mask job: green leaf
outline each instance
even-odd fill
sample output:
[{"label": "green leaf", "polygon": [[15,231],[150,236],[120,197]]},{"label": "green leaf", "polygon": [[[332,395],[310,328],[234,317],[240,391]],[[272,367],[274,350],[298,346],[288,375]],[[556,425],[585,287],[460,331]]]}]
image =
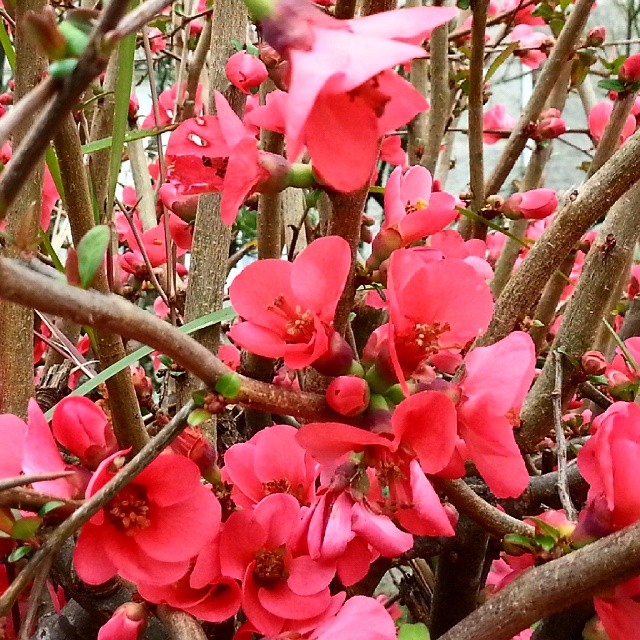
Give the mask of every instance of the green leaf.
[{"label": "green leaf", "polygon": [[192,399],[197,407],[202,407],[204,406],[204,402],[206,395],[207,392],[205,390],[201,389],[201,390],[194,391],[192,395]]},{"label": "green leaf", "polygon": [[74,58],[66,58],[68,59],[59,60],[51,63],[49,69],[50,76],[56,79],[63,79],[72,74],[78,63],[78,59]]},{"label": "green leaf", "polygon": [[470,5],[470,0],[457,0],[456,5],[460,10],[465,10],[469,9]]},{"label": "green leaf", "polygon": [[238,394],[241,385],[239,376],[231,371],[230,373],[223,375],[218,381],[215,386],[215,391],[219,393],[224,397],[228,399],[234,399]]},{"label": "green leaf", "polygon": [[491,78],[503,63],[509,58],[513,51],[515,51],[519,45],[518,41],[510,44],[507,48],[498,55],[492,63],[487,71],[484,80],[485,85]]},{"label": "green leaf", "polygon": [[52,511],[64,505],[65,503],[61,501],[49,501],[38,511],[38,515],[42,517],[46,515]]},{"label": "green leaf", "polygon": [[257,47],[251,43],[247,43],[246,48],[247,53],[248,53],[253,56],[259,57],[260,52],[258,48],[259,47]]},{"label": "green leaf", "polygon": [[4,21],[0,20],[0,44],[3,49],[8,62],[13,73],[15,73],[15,53],[14,48],[8,33],[5,26]]},{"label": "green leaf", "polygon": [[616,78],[607,78],[598,82],[598,87],[599,87],[607,91],[611,91],[622,92],[625,90],[625,85],[621,81]]},{"label": "green leaf", "polygon": [[[122,161],[122,155],[128,123],[129,105],[132,87],[134,60],[136,45],[136,37],[135,33],[124,38],[120,43],[118,57],[118,76],[116,82],[114,115],[109,170],[108,200],[107,211],[111,211]],[[131,2],[132,9],[138,2]]]},{"label": "green leaf", "polygon": [[109,227],[105,225],[99,225],[89,230],[82,238],[77,248],[78,264],[81,286],[86,289],[90,286],[98,270],[101,266],[111,237],[111,233]]},{"label": "green leaf", "polygon": [[23,546],[17,548],[8,555],[7,562],[14,563],[28,555],[31,551],[31,547],[27,546]]},{"label": "green leaf", "polygon": [[211,413],[202,408],[196,409],[190,413],[187,419],[188,425],[194,427],[200,425],[211,417]]},{"label": "green leaf", "polygon": [[[70,395],[73,396],[85,396],[95,389],[101,384],[116,374],[145,357],[151,354],[154,350],[152,347],[144,346],[99,373],[93,378],[76,388]],[[201,329],[232,319],[236,317],[236,312],[230,307],[228,307],[205,315],[185,325],[179,329],[187,334],[191,334]],[[51,420],[55,406],[45,414],[48,420]]]},{"label": "green leaf", "polygon": [[539,518],[533,517],[527,518],[535,523],[537,529],[538,529],[544,534],[557,540],[561,537],[561,533],[554,527],[543,520]]},{"label": "green leaf", "polygon": [[43,245],[46,252],[53,262],[55,267],[60,273],[65,274],[65,268],[56,252],[55,251],[51,243],[48,233],[41,229],[39,229],[39,233],[42,246]]},{"label": "green leaf", "polygon": [[[154,137],[165,132],[172,131],[179,125],[173,124],[164,127],[143,129],[129,132],[125,135],[125,142],[132,141],[149,137]],[[100,139],[93,142],[82,145],[81,149],[84,154],[90,154],[103,149],[110,148],[112,144],[112,137],[110,136],[105,138]]]},{"label": "green leaf", "polygon": [[400,627],[398,636],[398,640],[430,640],[430,635],[428,629],[423,623],[417,623],[415,624],[405,624]]},{"label": "green leaf", "polygon": [[20,519],[16,521],[12,529],[11,536],[12,538],[20,540],[27,540],[33,537],[36,532],[40,527],[42,523],[42,518],[34,516],[28,516]]},{"label": "green leaf", "polygon": [[544,551],[549,552],[554,549],[555,545],[556,545],[556,541],[553,537],[549,536],[536,536],[535,540],[538,546],[542,548]]}]

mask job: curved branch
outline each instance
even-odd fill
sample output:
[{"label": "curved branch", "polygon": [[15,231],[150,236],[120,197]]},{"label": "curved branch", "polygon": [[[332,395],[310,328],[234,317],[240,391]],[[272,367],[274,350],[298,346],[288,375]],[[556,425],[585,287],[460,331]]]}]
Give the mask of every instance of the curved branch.
[{"label": "curved branch", "polygon": [[459,511],[463,512],[488,532],[500,538],[507,534],[516,534],[531,537],[535,535],[534,527],[507,514],[494,507],[479,496],[462,480],[446,480],[432,476],[431,480],[438,489],[445,493],[448,499]]},{"label": "curved branch", "polygon": [[[212,388],[222,376],[232,371],[204,346],[174,327],[116,295],[107,295],[71,287],[35,271],[25,265],[0,257],[0,298],[73,320],[79,324],[101,328],[148,345],[172,358],[176,363],[188,370]],[[331,419],[332,413],[326,406],[324,396],[290,390],[238,376],[241,384],[239,393],[232,402],[245,406],[304,419]]]},{"label": "curved branch", "polygon": [[640,522],[559,559],[528,570],[444,635],[440,640],[509,640],[516,634],[546,616],[557,612],[631,578],[640,573]]}]

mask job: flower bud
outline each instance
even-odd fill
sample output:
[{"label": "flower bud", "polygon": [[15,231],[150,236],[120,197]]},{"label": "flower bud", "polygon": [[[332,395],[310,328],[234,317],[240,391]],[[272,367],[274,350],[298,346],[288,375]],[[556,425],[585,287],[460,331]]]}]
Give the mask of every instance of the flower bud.
[{"label": "flower bud", "polygon": [[141,604],[130,602],[119,607],[108,622],[101,627],[98,633],[98,640],[136,640],[141,637],[147,625],[147,621],[148,615],[145,607]]},{"label": "flower bud", "polygon": [[600,47],[605,42],[606,38],[606,27],[601,25],[590,30],[587,34],[585,45],[589,47]]},{"label": "flower bud", "polygon": [[540,114],[540,116],[536,124],[535,129],[531,137],[536,140],[547,140],[556,138],[566,132],[566,123],[560,116],[560,111],[556,109],[548,109]]},{"label": "flower bud", "polygon": [[245,51],[239,51],[230,57],[227,62],[225,70],[227,77],[232,84],[242,92],[247,95],[251,93],[251,90],[257,88],[268,76],[268,71],[263,61],[259,58],[250,54]]},{"label": "flower bud", "polygon": [[143,367],[131,365],[130,368],[132,380],[136,394],[142,407],[150,408],[152,401],[153,386],[149,376],[148,378]]},{"label": "flower bud", "polygon": [[354,358],[352,348],[339,333],[334,331],[329,338],[329,348],[327,353],[319,359],[315,361],[312,365],[318,372],[324,375],[337,376],[343,375],[347,373],[351,367],[351,364]]},{"label": "flower bud", "polygon": [[342,415],[350,417],[357,415],[365,411],[369,404],[370,394],[367,382],[362,378],[355,376],[341,376],[334,379],[329,385],[326,392],[326,400],[330,407]]},{"label": "flower bud", "polygon": [[162,203],[165,207],[180,217],[183,221],[190,222],[195,219],[199,196],[197,195],[179,195],[175,184],[170,182],[164,182],[159,189],[159,196]]},{"label": "flower bud", "polygon": [[514,194],[505,201],[503,207],[503,212],[517,219],[519,217],[537,220],[543,219],[552,214],[556,209],[558,202],[555,191],[551,189],[536,189],[528,191]]},{"label": "flower bud", "polygon": [[401,248],[403,243],[401,235],[394,229],[388,228],[380,231],[374,238],[372,244],[372,253],[367,262],[367,266],[371,268],[376,268],[385,260],[389,257],[394,250]]},{"label": "flower bud", "polygon": [[627,58],[618,71],[618,77],[622,82],[629,83],[634,83],[640,81],[640,54],[634,54]]},{"label": "flower bud", "polygon": [[272,47],[268,43],[262,42],[257,45],[259,52],[259,57],[261,61],[265,64],[267,68],[271,68],[275,67],[283,62],[282,56]]},{"label": "flower bud", "polygon": [[186,427],[170,446],[171,450],[177,454],[184,456],[195,462],[204,478],[211,481],[211,477],[218,477],[217,458],[217,451],[205,437],[199,427]]},{"label": "flower bud", "polygon": [[602,353],[598,351],[589,351],[584,354],[581,360],[583,369],[587,375],[592,375],[596,376],[604,374],[608,365],[608,363]]},{"label": "flower bud", "polygon": [[256,186],[256,190],[260,193],[277,193],[282,191],[289,186],[289,175],[292,167],[288,161],[281,155],[263,151],[259,151],[259,161],[260,165],[267,173],[266,177]]}]

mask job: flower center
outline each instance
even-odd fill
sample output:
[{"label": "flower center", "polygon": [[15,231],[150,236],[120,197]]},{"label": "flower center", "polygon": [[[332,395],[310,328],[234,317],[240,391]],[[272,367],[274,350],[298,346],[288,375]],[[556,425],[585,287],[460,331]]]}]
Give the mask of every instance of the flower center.
[{"label": "flower center", "polygon": [[412,204],[408,203],[405,207],[406,214],[409,214],[426,209],[428,205],[428,202],[420,198]]},{"label": "flower center", "polygon": [[268,307],[269,310],[278,314],[287,320],[285,327],[285,331],[286,335],[291,341],[301,343],[308,343],[313,337],[315,330],[314,318],[311,311],[302,309],[299,305],[294,306],[288,303],[283,296],[279,296],[274,300],[273,304]]},{"label": "flower center", "polygon": [[272,587],[281,580],[288,578],[288,572],[285,566],[285,546],[270,550],[262,550],[257,553],[255,563],[253,574],[255,580],[261,587]]},{"label": "flower center", "polygon": [[119,493],[111,502],[107,508],[107,515],[115,526],[129,535],[133,535],[137,529],[146,529],[150,524],[148,513],[149,507],[145,491],[141,487],[135,486],[128,486]]},{"label": "flower center", "polygon": [[266,495],[276,494],[280,493],[287,494],[293,494],[293,488],[289,480],[285,478],[280,478],[282,479],[273,480],[263,483],[263,489]]},{"label": "flower center", "polygon": [[450,330],[450,324],[435,322],[431,324],[415,324],[414,327],[405,334],[397,337],[396,342],[396,346],[400,362],[404,370],[412,372],[426,359],[438,352],[442,347],[439,343],[439,339],[442,334]]}]

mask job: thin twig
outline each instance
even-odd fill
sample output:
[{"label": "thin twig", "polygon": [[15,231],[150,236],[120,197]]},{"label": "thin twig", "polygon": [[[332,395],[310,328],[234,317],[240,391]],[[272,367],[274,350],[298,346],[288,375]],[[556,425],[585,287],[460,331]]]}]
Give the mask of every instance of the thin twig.
[{"label": "thin twig", "polygon": [[53,556],[54,555],[50,554],[44,558],[35,578],[29,596],[29,600],[27,610],[24,616],[18,637],[18,640],[28,640],[31,636],[31,631],[36,621],[41,602],[41,598],[51,567]]},{"label": "thin twig", "polygon": [[62,472],[42,473],[19,476],[0,480],[0,492],[17,487],[20,487],[39,482],[46,481],[55,480],[75,475],[76,472],[72,471],[60,471]]},{"label": "thin twig", "polygon": [[516,534],[531,537],[535,535],[534,527],[514,518],[492,506],[475,493],[463,480],[447,480],[434,476],[430,476],[431,481],[437,488],[445,493],[448,499],[458,510],[463,512],[489,533],[501,538],[507,534]]},{"label": "thin twig", "polygon": [[554,390],[551,395],[553,404],[557,450],[558,474],[558,481],[557,486],[560,499],[568,519],[572,521],[576,521],[577,517],[576,511],[571,499],[568,486],[567,473],[567,446],[562,418],[562,356],[558,351],[554,351],[556,377]]}]

